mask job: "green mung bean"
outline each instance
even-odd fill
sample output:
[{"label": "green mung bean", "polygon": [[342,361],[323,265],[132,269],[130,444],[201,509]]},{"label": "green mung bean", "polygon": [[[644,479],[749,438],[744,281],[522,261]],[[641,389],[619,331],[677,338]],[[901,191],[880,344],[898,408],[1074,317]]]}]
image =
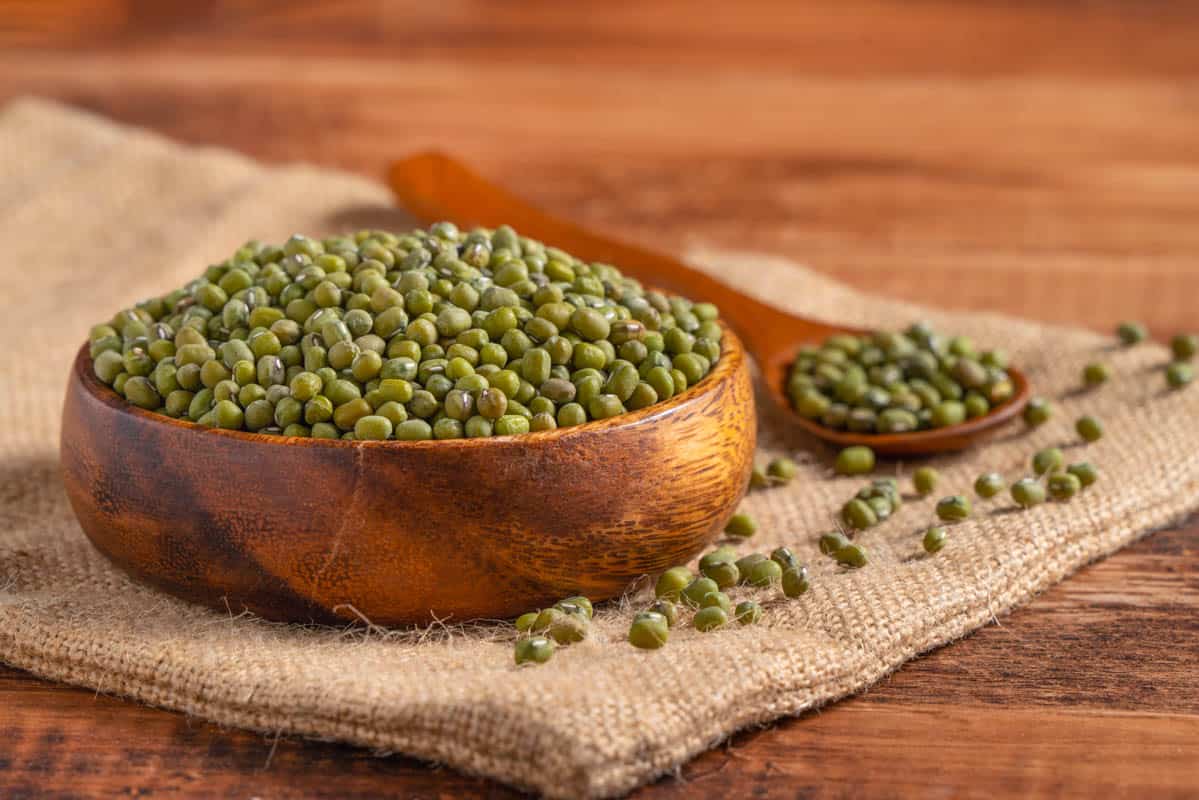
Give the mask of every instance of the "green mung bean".
[{"label": "green mung bean", "polygon": [[930,554],[938,552],[944,547],[947,537],[947,533],[945,527],[935,526],[927,529],[922,540],[922,546],[925,551]]},{"label": "green mung bean", "polygon": [[793,566],[784,570],[781,577],[781,587],[784,595],[789,598],[796,598],[807,592],[810,587],[806,566]]},{"label": "green mung bean", "polygon": [[1087,442],[1095,442],[1102,438],[1104,431],[1103,425],[1099,420],[1092,416],[1083,416],[1076,421],[1076,430],[1080,437]]},{"label": "green mung bean", "polygon": [[741,577],[740,579],[742,583],[748,583],[748,573],[751,567],[760,562],[767,560],[767,556],[760,553],[750,553],[743,557],[736,560],[735,563],[739,571]]},{"label": "green mung bean", "polygon": [[1024,508],[1029,508],[1044,502],[1046,498],[1046,490],[1044,484],[1033,478],[1023,478],[1012,485],[1010,492],[1013,500],[1020,506]]},{"label": "green mung bean", "polygon": [[659,578],[655,586],[655,596],[661,599],[678,600],[682,591],[690,584],[694,577],[689,568],[678,566],[666,570]]},{"label": "green mung bean", "polygon": [[662,614],[651,610],[637,614],[632,621],[627,638],[630,644],[640,649],[658,649],[667,643],[669,636],[670,621]]},{"label": "green mung bean", "polygon": [[1129,346],[1134,345],[1143,341],[1149,336],[1146,327],[1139,322],[1127,321],[1119,324],[1117,331],[1117,336],[1125,346]]},{"label": "green mung bean", "polygon": [[724,529],[727,535],[739,538],[748,538],[752,536],[757,532],[758,528],[756,520],[749,514],[743,512],[734,514],[729,520]]},{"label": "green mung bean", "polygon": [[1180,334],[1175,336],[1171,340],[1170,345],[1175,361],[1188,361],[1194,358],[1199,351],[1199,336],[1192,334]]},{"label": "green mung bean", "polygon": [[748,584],[758,587],[764,587],[776,583],[781,579],[783,570],[778,563],[768,558],[765,558],[750,565],[745,576]]},{"label": "green mung bean", "polygon": [[717,606],[710,606],[699,609],[695,614],[693,618],[693,625],[695,629],[705,633],[724,626],[728,623],[728,616],[725,610]]},{"label": "green mung bean", "polygon": [[878,523],[877,515],[873,507],[865,500],[858,498],[853,498],[842,507],[841,520],[850,528],[856,530],[862,530],[872,527]]},{"label": "green mung bean", "polygon": [[766,469],[766,475],[770,478],[772,483],[781,484],[785,484],[790,482],[794,478],[798,471],[798,466],[791,458],[781,457],[770,460]]},{"label": "green mung bean", "polygon": [[843,449],[837,456],[835,467],[836,473],[844,475],[856,475],[867,474],[873,471],[876,461],[874,452],[870,448],[863,446],[853,446]]},{"label": "green mung bean", "polygon": [[849,543],[838,550],[834,556],[837,562],[842,565],[857,568],[865,566],[868,562],[867,554],[864,548],[855,543]]},{"label": "green mung bean", "polygon": [[724,610],[726,614],[731,613],[732,608],[731,601],[727,594],[720,591],[710,592],[703,597],[700,604],[700,608],[714,607],[718,607]]},{"label": "green mung bean", "polygon": [[529,638],[519,640],[515,646],[515,662],[518,666],[526,664],[540,664],[548,662],[554,653],[554,642],[545,636],[534,636]]},{"label": "green mung bean", "polygon": [[1194,379],[1194,371],[1190,364],[1180,362],[1176,362],[1169,365],[1166,370],[1166,377],[1168,386],[1173,389],[1180,389],[1191,383]]},{"label": "green mung bean", "polygon": [[761,467],[755,464],[752,469],[749,484],[750,489],[764,489],[769,487],[773,484],[772,480]]},{"label": "green mung bean", "polygon": [[821,536],[819,540],[819,548],[821,553],[828,556],[835,556],[840,549],[850,544],[850,540],[840,531],[832,531]]},{"label": "green mung bean", "polygon": [[1024,422],[1030,427],[1038,427],[1046,422],[1051,418],[1053,410],[1052,404],[1044,398],[1038,397],[1031,398],[1022,413]]},{"label": "green mung bean", "polygon": [[668,600],[663,599],[659,599],[652,604],[647,610],[662,615],[667,623],[668,627],[672,627],[676,624],[678,617],[678,610],[676,604]]},{"label": "green mung bean", "polygon": [[777,547],[770,555],[771,559],[780,565],[784,570],[798,567],[800,565],[798,560],[789,547]]},{"label": "green mung bean", "polygon": [[1040,476],[1061,470],[1064,466],[1064,454],[1060,449],[1051,447],[1040,450],[1034,456],[1032,460],[1032,467],[1035,475]]},{"label": "green mung bean", "polygon": [[707,594],[719,591],[719,585],[712,579],[705,577],[698,577],[691,581],[680,593],[680,599],[693,607],[701,607],[704,598]]},{"label": "green mung bean", "polygon": [[1085,365],[1083,372],[1083,380],[1085,385],[1091,387],[1099,386],[1107,382],[1110,377],[1110,371],[1106,364],[1096,362]]},{"label": "green mung bean", "polygon": [[1079,477],[1069,472],[1059,472],[1050,476],[1047,482],[1048,493],[1053,499],[1061,501],[1069,500],[1081,490],[1082,486]]},{"label": "green mung bean", "polygon": [[760,621],[763,615],[762,607],[756,601],[749,600],[741,602],[737,605],[734,611],[734,616],[737,622],[742,625],[750,625],[755,624]]},{"label": "green mung bean", "polygon": [[719,588],[725,589],[736,585],[740,579],[740,571],[734,562],[730,560],[711,562],[707,566],[701,565],[701,571],[704,576],[715,581]]},{"label": "green mung bean", "polygon": [[737,556],[735,548],[727,544],[716,548],[702,556],[699,561],[699,567],[701,572],[718,563],[729,562],[736,562]]},{"label": "green mung bean", "polygon": [[1095,483],[1098,478],[1098,471],[1095,466],[1088,462],[1079,462],[1071,464],[1067,467],[1066,471],[1079,479],[1081,488],[1085,488]]},{"label": "green mung bean", "polygon": [[992,472],[981,475],[975,480],[974,487],[975,492],[980,498],[988,499],[996,496],[1006,488],[1006,482],[1001,474]]},{"label": "green mung bean", "polygon": [[968,519],[972,512],[972,505],[968,497],[964,495],[954,495],[945,497],[938,501],[935,511],[939,519],[949,522],[956,522]]},{"label": "green mung bean", "polygon": [[922,467],[915,470],[913,474],[913,485],[917,494],[924,496],[931,494],[935,491],[939,482],[939,474],[933,467]]}]

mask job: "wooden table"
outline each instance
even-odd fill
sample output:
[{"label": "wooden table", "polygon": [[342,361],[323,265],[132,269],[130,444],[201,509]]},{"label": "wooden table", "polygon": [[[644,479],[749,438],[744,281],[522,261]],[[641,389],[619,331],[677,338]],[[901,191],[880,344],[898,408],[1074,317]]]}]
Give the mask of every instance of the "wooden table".
[{"label": "wooden table", "polygon": [[[186,4],[11,0],[0,4],[0,97],[42,93],[192,142],[226,145],[267,160],[308,160],[378,176],[390,158],[433,145],[460,155],[534,199],[602,229],[642,241],[653,237],[779,252],[879,292],[964,308],[991,308],[1107,329],[1123,316],[1146,319],[1160,337],[1199,323],[1194,310],[1199,274],[1199,6],[1162,3],[961,3],[942,0],[821,4],[539,2],[503,5],[459,0],[438,3],[200,2]],[[1159,533],[1082,573],[985,630],[909,665],[862,696],[733,741],[638,794],[644,796],[1029,796],[1194,796],[1199,784],[1199,524]],[[383,758],[336,745],[269,739],[51,684],[0,667],[0,795],[10,797],[196,793],[237,797],[504,796],[498,785],[398,757]]]}]

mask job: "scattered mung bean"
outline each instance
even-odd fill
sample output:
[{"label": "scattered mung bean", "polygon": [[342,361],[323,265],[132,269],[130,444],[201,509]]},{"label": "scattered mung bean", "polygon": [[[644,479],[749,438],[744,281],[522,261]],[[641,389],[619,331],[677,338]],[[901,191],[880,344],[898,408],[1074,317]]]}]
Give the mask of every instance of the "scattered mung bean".
[{"label": "scattered mung bean", "polygon": [[1081,490],[1081,481],[1077,476],[1068,472],[1059,472],[1050,476],[1047,482],[1048,494],[1055,500],[1064,501],[1070,499]]},{"label": "scattered mung bean", "polygon": [[540,664],[548,662],[554,653],[554,642],[546,637],[542,636],[535,636],[519,640],[515,644],[515,662],[518,666],[531,663]]},{"label": "scattered mung bean", "polygon": [[1041,476],[1064,469],[1064,455],[1060,449],[1052,447],[1042,449],[1035,454],[1032,460],[1032,468],[1036,476]]},{"label": "scattered mung bean", "polygon": [[1023,419],[1027,426],[1034,428],[1044,424],[1051,418],[1053,410],[1052,404],[1044,398],[1040,397],[1033,397],[1029,401],[1022,413]]},{"label": "scattered mung bean", "polygon": [[916,493],[922,496],[927,496],[935,491],[939,481],[939,473],[933,467],[919,467],[913,474],[913,485]]},{"label": "scattered mung bean", "polygon": [[947,537],[946,529],[943,527],[935,526],[927,529],[923,537],[922,542],[923,549],[930,554],[938,552],[943,548]]},{"label": "scattered mung bean", "polygon": [[1079,479],[1081,488],[1086,488],[1095,483],[1098,478],[1098,471],[1094,465],[1088,462],[1079,462],[1071,464],[1067,467],[1066,471]]},{"label": "scattered mung bean", "polygon": [[748,538],[753,536],[756,532],[758,528],[756,520],[752,516],[747,513],[741,512],[733,515],[729,520],[725,527],[725,533],[727,535],[739,538]]},{"label": "scattered mung bean", "polygon": [[1095,442],[1102,438],[1104,431],[1102,423],[1096,418],[1092,416],[1083,416],[1076,421],[1076,431],[1083,440],[1087,442]]},{"label": "scattered mung bean", "polygon": [[1039,481],[1033,478],[1022,478],[1012,485],[1010,491],[1013,500],[1021,507],[1028,508],[1043,503],[1046,498],[1046,490],[1044,485]]},{"label": "scattered mung bean", "polygon": [[874,452],[868,447],[862,446],[853,446],[843,449],[837,456],[835,467],[836,473],[844,475],[856,475],[867,474],[873,471],[876,461]]},{"label": "scattered mung bean", "polygon": [[695,614],[693,618],[693,625],[695,629],[705,633],[724,626],[728,623],[728,616],[725,610],[718,606],[710,606],[699,609]]},{"label": "scattered mung bean", "polygon": [[936,505],[936,514],[942,521],[955,522],[968,519],[972,512],[972,505],[968,497],[961,495],[953,495],[942,498]]},{"label": "scattered mung bean", "polygon": [[670,625],[667,618],[662,614],[651,610],[637,614],[632,621],[627,638],[630,644],[640,649],[658,649],[668,642]]},{"label": "scattered mung bean", "polygon": [[1006,483],[1002,475],[993,472],[981,475],[977,478],[974,484],[974,489],[977,495],[982,498],[987,499],[994,497],[1006,488]]},{"label": "scattered mung bean", "polygon": [[763,615],[762,607],[756,601],[749,600],[741,602],[737,605],[734,611],[734,616],[737,622],[742,625],[750,625],[755,624],[760,621]]}]

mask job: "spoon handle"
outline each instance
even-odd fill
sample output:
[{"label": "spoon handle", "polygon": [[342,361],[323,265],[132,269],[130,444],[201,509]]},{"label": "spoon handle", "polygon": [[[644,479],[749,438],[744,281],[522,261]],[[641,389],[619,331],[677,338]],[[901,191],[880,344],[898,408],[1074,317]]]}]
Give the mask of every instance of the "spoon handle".
[{"label": "spoon handle", "polygon": [[751,353],[761,362],[784,342],[793,341],[803,333],[804,321],[745,295],[670,256],[649,249],[608,238],[536,208],[446,154],[426,151],[395,162],[389,170],[389,184],[406,210],[425,223],[442,220],[493,227],[506,223],[520,232],[566,250],[583,259],[613,264],[651,285],[695,300],[716,303],[722,316],[744,340]]}]

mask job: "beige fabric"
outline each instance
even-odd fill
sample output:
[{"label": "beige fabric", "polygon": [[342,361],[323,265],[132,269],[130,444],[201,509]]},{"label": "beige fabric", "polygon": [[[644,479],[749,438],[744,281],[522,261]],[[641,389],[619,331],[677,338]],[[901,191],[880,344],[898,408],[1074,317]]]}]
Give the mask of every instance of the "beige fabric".
[{"label": "beige fabric", "polygon": [[[937,461],[946,488],[967,491],[976,473],[995,469],[1017,478],[1036,447],[1073,442],[1071,422],[1084,409],[1105,419],[1109,435],[1084,453],[1104,470],[1100,486],[1078,501],[1009,514],[1004,500],[985,504],[936,558],[920,558],[918,529],[930,519],[931,501],[909,502],[893,521],[861,535],[873,562],[860,572],[842,573],[816,552],[815,538],[860,480],[831,478],[825,460],[811,459],[791,487],[754,494],[745,504],[762,521],[757,548],[788,544],[812,567],[812,591],[796,602],[761,592],[767,614],[762,625],[707,634],[678,629],[664,652],[640,653],[623,642],[629,611],[601,610],[594,639],[559,652],[550,666],[516,671],[506,625],[407,632],[317,629],[271,624],[194,607],[131,583],[92,550],[72,517],[57,479],[56,458],[61,395],[70,358],[94,316],[177,286],[251,237],[279,241],[294,231],[323,234],[361,226],[404,226],[384,187],[361,178],[304,167],[266,167],[225,152],[185,147],[38,101],[21,101],[0,111],[0,235],[7,263],[0,271],[0,376],[5,410],[0,435],[0,660],[38,674],[241,727],[337,740],[419,756],[556,796],[616,795],[664,773],[742,727],[802,711],[861,689],[913,656],[978,628],[1086,563],[1190,512],[1199,494],[1199,389],[1167,394],[1156,368],[1167,356],[1157,345],[1109,352],[1104,337],[988,316],[935,313],[863,296],[781,258],[708,252],[694,254],[706,268],[796,312],[870,325],[897,325],[923,314],[942,326],[1005,345],[1043,392],[1062,400],[1054,422],[1028,435],[1015,426],[987,448]],[[1115,368],[1112,384],[1085,396],[1070,393],[1083,363],[1100,355]],[[761,443],[765,455],[811,446],[764,415]]]}]

